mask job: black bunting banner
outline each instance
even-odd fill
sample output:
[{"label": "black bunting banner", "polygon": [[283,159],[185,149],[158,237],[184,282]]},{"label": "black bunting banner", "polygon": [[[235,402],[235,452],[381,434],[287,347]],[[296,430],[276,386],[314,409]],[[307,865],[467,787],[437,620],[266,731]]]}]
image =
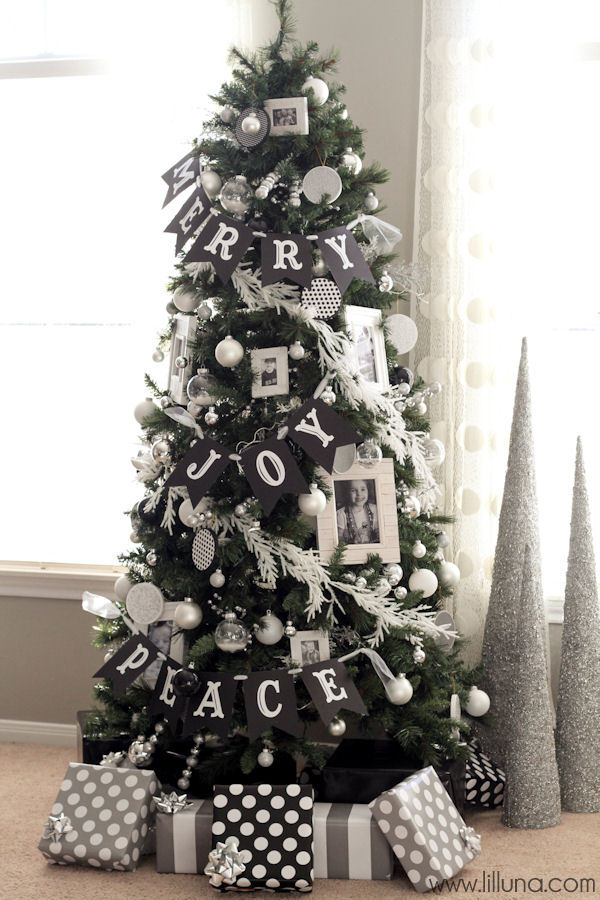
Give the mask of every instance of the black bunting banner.
[{"label": "black bunting banner", "polygon": [[187,154],[177,163],[162,175],[163,180],[167,183],[168,187],[167,193],[163,204],[163,208],[173,199],[188,187],[192,185],[200,175],[200,164],[198,156],[192,151]]},{"label": "black bunting banner", "polygon": [[272,438],[246,448],[241,455],[241,464],[248,480],[265,513],[269,515],[283,493],[289,492],[298,494],[309,493],[309,488],[298,466],[285,442],[276,438]]},{"label": "black bunting banner", "polygon": [[184,259],[185,263],[198,262],[209,262],[213,264],[217,274],[223,283],[227,282],[253,240],[253,234],[252,230],[235,219],[218,214],[213,214],[208,222]]},{"label": "black bunting banner", "polygon": [[120,647],[114,655],[95,673],[94,677],[112,679],[114,696],[119,698],[136,678],[141,675],[146,668],[157,659],[159,652],[156,646],[145,636],[139,633],[134,635]]},{"label": "black bunting banner", "polygon": [[181,664],[168,656],[160,670],[152,696],[149,711],[153,715],[160,715],[168,721],[171,730],[175,733],[178,721],[185,704],[185,698],[181,695],[177,695],[173,689],[172,682],[175,673],[181,669]]},{"label": "black bunting banner", "polygon": [[303,667],[301,673],[301,677],[322,719],[327,725],[342,708],[361,714],[366,714],[367,710],[361,697],[344,664],[335,658]]},{"label": "black bunting banner", "polygon": [[375,279],[352,233],[345,226],[327,230],[317,235],[317,244],[342,295],[354,277],[374,283]]},{"label": "black bunting banner", "polygon": [[251,672],[243,683],[243,689],[249,736],[251,741],[256,740],[262,732],[272,727],[276,727],[294,736],[301,736],[302,727],[297,710],[293,678],[287,671],[279,669],[265,671]]},{"label": "black bunting banner", "polygon": [[183,727],[183,736],[189,735],[205,729],[217,734],[225,738],[228,734],[233,713],[233,707],[236,690],[236,682],[233,674],[225,672],[197,672],[200,685],[198,691],[189,699]]},{"label": "black bunting banner", "polygon": [[174,233],[176,237],[176,255],[187,241],[191,238],[210,213],[212,205],[203,188],[199,187],[191,196],[164,230],[169,233]]},{"label": "black bunting banner", "polygon": [[348,444],[361,442],[360,435],[342,418],[320,399],[313,399],[308,401],[292,414],[286,422],[288,429],[288,438],[303,448],[310,457],[321,465],[330,473],[332,472],[334,459],[337,448]]},{"label": "black bunting banner", "polygon": [[267,286],[286,278],[305,287],[309,287],[312,280],[312,253],[310,241],[304,236],[293,234],[281,234],[269,233],[261,240],[262,285]]},{"label": "black bunting banner", "polygon": [[164,487],[173,487],[183,485],[187,487],[190,502],[194,508],[207,491],[227,467],[229,463],[229,449],[208,437],[197,440],[193,447],[185,454],[169,477],[165,482]]}]

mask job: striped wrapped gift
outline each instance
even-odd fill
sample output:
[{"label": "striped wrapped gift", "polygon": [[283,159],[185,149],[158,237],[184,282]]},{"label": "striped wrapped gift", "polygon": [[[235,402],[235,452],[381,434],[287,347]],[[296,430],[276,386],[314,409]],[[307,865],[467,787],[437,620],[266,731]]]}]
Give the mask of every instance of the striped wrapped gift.
[{"label": "striped wrapped gift", "polygon": [[393,873],[394,859],[391,848],[372,815],[370,807],[363,804],[324,803],[316,802],[313,811],[314,851],[314,878],[389,880]]},{"label": "striped wrapped gift", "polygon": [[156,870],[160,873],[174,873],[203,874],[204,868],[208,861],[208,854],[211,849],[213,809],[212,801],[207,799],[199,800],[195,799],[186,809],[174,814],[158,812],[156,818]]}]

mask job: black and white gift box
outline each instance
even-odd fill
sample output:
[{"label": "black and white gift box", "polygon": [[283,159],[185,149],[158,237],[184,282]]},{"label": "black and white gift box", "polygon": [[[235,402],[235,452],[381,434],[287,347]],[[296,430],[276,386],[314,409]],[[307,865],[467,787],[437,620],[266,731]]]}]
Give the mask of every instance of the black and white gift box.
[{"label": "black and white gift box", "polygon": [[390,790],[383,793],[370,804],[379,826],[416,890],[420,892],[429,891],[444,880],[450,878],[480,854],[481,850],[480,838],[471,827],[467,827],[434,769],[430,766],[416,772]]},{"label": "black and white gift box", "polygon": [[394,860],[391,848],[381,831],[368,805],[364,804],[314,803],[313,825],[314,831],[314,878],[339,879],[387,880],[393,876]]},{"label": "black and white gift box", "polygon": [[504,800],[505,774],[503,770],[496,766],[482,750],[477,742],[473,741],[469,745],[471,756],[466,765],[465,788],[465,800],[469,804],[487,808],[496,808],[502,805]]},{"label": "black and white gift box", "polygon": [[213,844],[224,842],[231,837],[237,838],[245,870],[231,886],[223,884],[217,889],[230,891],[241,890],[282,890],[308,892],[312,891],[313,873],[313,792],[310,786],[293,784],[285,785],[260,784],[256,785],[231,784],[214,786]]}]

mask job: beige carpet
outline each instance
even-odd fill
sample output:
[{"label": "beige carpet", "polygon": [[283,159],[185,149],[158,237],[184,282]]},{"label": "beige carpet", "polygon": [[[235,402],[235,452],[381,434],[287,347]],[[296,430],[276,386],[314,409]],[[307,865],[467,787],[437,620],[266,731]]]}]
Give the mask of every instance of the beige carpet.
[{"label": "beige carpet", "polygon": [[[154,857],[145,858],[137,872],[106,872],[93,869],[48,865],[37,849],[37,843],[72,753],[62,748],[17,744],[0,744],[0,781],[2,801],[0,808],[0,897],[4,900],[60,898],[66,900],[147,900],[160,897],[169,900],[216,897],[205,876],[158,874],[154,870]],[[477,882],[470,890],[457,878],[442,893],[462,899],[478,894],[481,898],[500,897],[521,900],[546,891],[553,898],[600,896],[600,816],[565,814],[559,827],[539,831],[517,831],[503,828],[498,811],[470,813],[468,821],[482,836],[483,854],[462,873],[462,878]],[[415,898],[419,896],[404,877],[397,877],[391,882],[317,880],[313,897],[349,900],[361,898]],[[544,884],[532,881],[527,892],[521,883],[511,890],[511,879],[545,879]],[[595,886],[586,886],[564,879],[595,879]],[[265,897],[274,895],[261,893],[252,896]]]}]

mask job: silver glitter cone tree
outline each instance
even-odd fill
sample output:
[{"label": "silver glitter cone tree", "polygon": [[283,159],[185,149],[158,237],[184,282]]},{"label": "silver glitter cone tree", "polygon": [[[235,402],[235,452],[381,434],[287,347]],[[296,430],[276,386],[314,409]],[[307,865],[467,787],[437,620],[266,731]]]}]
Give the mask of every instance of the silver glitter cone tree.
[{"label": "silver glitter cone tree", "polygon": [[485,670],[484,687],[490,696],[493,724],[480,735],[486,750],[497,765],[504,766],[509,735],[507,721],[512,702],[516,669],[522,653],[522,635],[519,625],[524,547],[531,547],[533,594],[532,614],[543,635],[547,666],[548,650],[547,628],[544,614],[540,559],[540,550],[528,364],[527,343],[524,337],[516,388],[507,467],[496,549],[489,606],[484,633],[482,656]]},{"label": "silver glitter cone tree", "polygon": [[510,828],[536,829],[554,826],[560,821],[561,811],[560,791],[553,733],[553,713],[547,683],[544,633],[537,615],[537,586],[531,550],[527,545],[524,554],[521,584],[518,624],[520,632],[520,657],[514,673],[507,726],[506,785],[502,822]]},{"label": "silver glitter cone tree", "polygon": [[563,809],[573,812],[600,812],[600,616],[593,545],[581,439],[578,437],[572,505],[570,542],[566,582],[556,739],[556,749]]}]

